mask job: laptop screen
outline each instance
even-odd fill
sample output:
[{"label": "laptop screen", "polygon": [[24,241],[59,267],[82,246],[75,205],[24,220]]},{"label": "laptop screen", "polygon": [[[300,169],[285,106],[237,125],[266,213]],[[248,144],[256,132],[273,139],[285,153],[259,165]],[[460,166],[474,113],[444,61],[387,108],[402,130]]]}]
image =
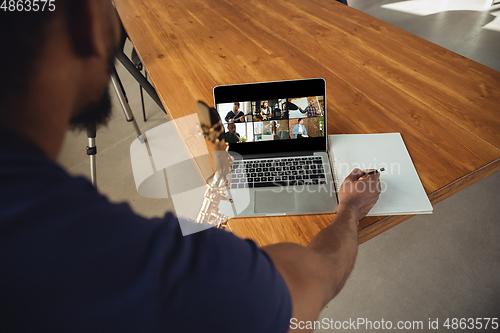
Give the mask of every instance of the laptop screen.
[{"label": "laptop screen", "polygon": [[225,139],[229,144],[230,150],[245,155],[276,154],[283,153],[326,151],[326,114],[325,83],[324,79],[308,79],[304,80],[280,81],[214,87],[214,96],[216,108],[222,120],[225,130]]}]

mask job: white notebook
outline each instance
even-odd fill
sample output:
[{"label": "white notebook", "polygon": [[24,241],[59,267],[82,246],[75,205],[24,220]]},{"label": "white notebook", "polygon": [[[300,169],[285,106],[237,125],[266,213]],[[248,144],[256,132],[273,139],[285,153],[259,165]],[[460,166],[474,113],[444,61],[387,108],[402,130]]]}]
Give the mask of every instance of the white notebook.
[{"label": "white notebook", "polygon": [[385,171],[381,172],[380,178],[382,190],[378,201],[370,211],[368,216],[432,214],[433,208],[424,189],[403,141],[400,133],[385,133],[383,134],[351,134],[329,135],[328,140],[329,147],[328,149],[337,189],[354,168],[367,169],[378,169],[384,167]]}]

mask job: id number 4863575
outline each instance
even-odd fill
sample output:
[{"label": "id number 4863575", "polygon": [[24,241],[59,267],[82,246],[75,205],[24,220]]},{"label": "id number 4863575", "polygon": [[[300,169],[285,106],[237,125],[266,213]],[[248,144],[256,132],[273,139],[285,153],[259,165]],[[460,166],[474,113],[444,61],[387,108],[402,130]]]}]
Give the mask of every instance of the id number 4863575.
[{"label": "id number 4863575", "polygon": [[474,318],[459,318],[452,318],[450,321],[450,318],[447,318],[443,325],[447,329],[457,330],[459,329],[463,330],[470,329],[480,330],[483,329],[487,330],[490,329],[495,330],[499,328],[498,318]]},{"label": "id number 4863575", "polygon": [[0,6],[0,10],[13,12],[17,11],[18,12],[25,12],[36,11],[34,12],[43,11],[54,11],[56,8],[55,4],[55,0],[3,0]]}]

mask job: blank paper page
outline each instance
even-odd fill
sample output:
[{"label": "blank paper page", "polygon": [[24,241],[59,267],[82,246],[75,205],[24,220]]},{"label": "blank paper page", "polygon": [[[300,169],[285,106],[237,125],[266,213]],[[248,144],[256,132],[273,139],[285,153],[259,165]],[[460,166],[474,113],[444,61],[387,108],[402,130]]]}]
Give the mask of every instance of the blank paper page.
[{"label": "blank paper page", "polygon": [[380,177],[382,192],[377,203],[370,211],[368,215],[374,216],[419,214],[432,212],[432,207],[409,155],[400,133],[387,133],[383,134],[351,134],[329,135],[329,153],[339,186],[354,168],[367,169],[374,169],[385,168]]}]

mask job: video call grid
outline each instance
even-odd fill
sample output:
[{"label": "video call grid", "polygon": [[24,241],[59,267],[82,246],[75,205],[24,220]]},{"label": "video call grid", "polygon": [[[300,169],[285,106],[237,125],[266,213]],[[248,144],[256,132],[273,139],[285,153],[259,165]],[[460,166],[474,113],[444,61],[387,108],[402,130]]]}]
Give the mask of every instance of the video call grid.
[{"label": "video call grid", "polygon": [[262,100],[236,102],[232,103],[221,103],[217,105],[217,109],[224,124],[226,135],[226,142],[233,143],[254,142],[274,140],[303,139],[314,137],[324,137],[324,96],[306,96],[308,97],[288,98],[281,98]]}]

